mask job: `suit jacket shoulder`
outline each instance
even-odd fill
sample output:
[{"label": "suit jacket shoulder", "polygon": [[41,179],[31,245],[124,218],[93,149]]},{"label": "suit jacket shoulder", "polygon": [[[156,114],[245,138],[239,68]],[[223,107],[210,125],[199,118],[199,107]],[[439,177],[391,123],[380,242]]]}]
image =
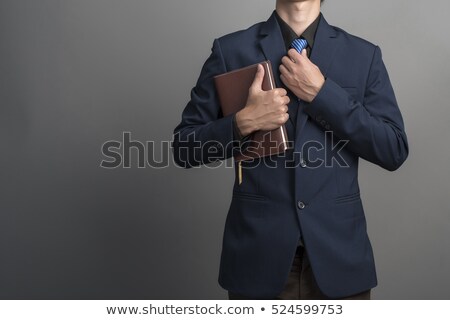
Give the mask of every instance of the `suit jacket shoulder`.
[{"label": "suit jacket shoulder", "polygon": [[224,35],[218,38],[219,41],[226,46],[227,45],[233,45],[242,40],[247,39],[252,36],[256,37],[258,34],[262,25],[267,22],[262,21],[264,22],[259,22],[254,24],[246,29],[243,29],[232,32]]},{"label": "suit jacket shoulder", "polygon": [[336,35],[340,42],[340,48],[346,51],[352,55],[352,57],[363,59],[371,61],[375,52],[378,47],[379,46],[369,41],[358,36],[352,34],[338,27],[334,26],[330,26],[336,33]]},{"label": "suit jacket shoulder", "polygon": [[[261,38],[260,34],[262,26],[268,22],[259,22],[246,29],[236,31],[222,36],[216,39],[216,42],[220,48],[221,54],[223,58],[227,71],[265,60],[261,55],[259,42]],[[253,58],[260,61],[252,61]],[[261,58],[257,57],[261,56]]]}]

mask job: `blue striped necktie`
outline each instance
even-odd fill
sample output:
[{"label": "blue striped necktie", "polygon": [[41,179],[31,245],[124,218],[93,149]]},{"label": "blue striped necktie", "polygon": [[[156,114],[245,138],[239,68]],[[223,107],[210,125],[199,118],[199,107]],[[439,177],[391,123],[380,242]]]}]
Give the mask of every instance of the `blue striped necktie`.
[{"label": "blue striped necktie", "polygon": [[306,48],[308,44],[306,40],[302,38],[297,38],[292,41],[291,46],[293,48],[301,54],[302,50]]}]

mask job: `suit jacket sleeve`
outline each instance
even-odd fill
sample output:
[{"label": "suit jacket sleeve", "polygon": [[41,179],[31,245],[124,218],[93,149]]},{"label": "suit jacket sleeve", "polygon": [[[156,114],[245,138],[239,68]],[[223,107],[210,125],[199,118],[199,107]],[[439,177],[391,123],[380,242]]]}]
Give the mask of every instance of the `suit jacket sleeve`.
[{"label": "suit jacket sleeve", "polygon": [[367,80],[363,102],[356,101],[351,95],[331,79],[327,78],[322,88],[314,100],[305,106],[305,111],[314,119],[322,123],[327,123],[336,136],[343,140],[349,140],[347,148],[357,155],[390,171],[396,170],[406,160],[408,153],[408,145],[402,117],[383,61],[379,47],[375,47],[371,65]]},{"label": "suit jacket sleeve", "polygon": [[174,137],[172,145],[175,162],[181,167],[188,168],[212,162],[216,160],[222,160],[231,156],[234,144],[233,114],[223,117],[215,88],[213,76],[226,72],[226,69],[218,39],[215,39],[213,45],[211,54],[204,64],[200,75],[195,87],[191,90],[191,98],[183,111],[181,123],[174,130]]}]

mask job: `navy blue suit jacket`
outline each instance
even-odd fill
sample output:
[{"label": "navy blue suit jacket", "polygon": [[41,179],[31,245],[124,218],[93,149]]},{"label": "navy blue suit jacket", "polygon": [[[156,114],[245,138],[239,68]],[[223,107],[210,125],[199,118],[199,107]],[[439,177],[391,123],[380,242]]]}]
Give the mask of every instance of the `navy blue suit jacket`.
[{"label": "navy blue suit jacket", "polygon": [[[386,69],[383,63],[379,47],[330,25],[322,17],[319,23],[311,58],[326,78],[325,84],[311,104],[301,101],[290,93],[291,101],[289,107],[290,120],[285,125],[294,147],[283,155],[272,157],[270,165],[260,160],[243,162],[243,181],[240,186],[235,180],[232,199],[226,220],[219,275],[219,282],[222,287],[233,292],[256,298],[273,298],[282,291],[292,264],[298,241],[301,234],[318,285],[325,295],[336,298],[352,295],[376,286],[377,282],[373,253],[366,229],[366,221],[358,187],[358,161],[360,157],[391,171],[395,170],[407,159],[408,147],[403,122]],[[192,89],[191,98],[183,112],[181,122],[175,129],[173,147],[175,162],[184,167],[197,166],[211,161],[211,154],[198,147],[210,144],[221,159],[231,157],[234,149],[232,115],[223,118],[213,81],[213,76],[266,60],[271,60],[278,88],[284,86],[279,77],[279,66],[286,50],[279,26],[273,13],[268,21],[256,24],[249,28],[215,39],[210,56],[204,64],[196,86]],[[341,140],[349,141],[341,151],[331,149]],[[341,156],[330,163],[331,155],[337,153]]]}]

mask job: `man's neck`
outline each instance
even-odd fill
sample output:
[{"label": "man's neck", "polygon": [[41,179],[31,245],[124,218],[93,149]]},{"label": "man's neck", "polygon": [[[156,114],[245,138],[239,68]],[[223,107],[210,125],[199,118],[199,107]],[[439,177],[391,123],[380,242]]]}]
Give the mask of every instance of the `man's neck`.
[{"label": "man's neck", "polygon": [[320,1],[305,1],[295,2],[281,1],[277,1],[276,6],[276,11],[281,18],[290,26],[297,35],[301,35],[312,22],[317,18],[320,13]]}]

